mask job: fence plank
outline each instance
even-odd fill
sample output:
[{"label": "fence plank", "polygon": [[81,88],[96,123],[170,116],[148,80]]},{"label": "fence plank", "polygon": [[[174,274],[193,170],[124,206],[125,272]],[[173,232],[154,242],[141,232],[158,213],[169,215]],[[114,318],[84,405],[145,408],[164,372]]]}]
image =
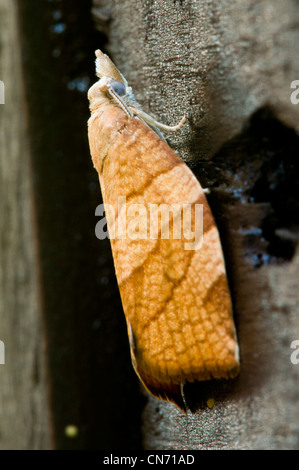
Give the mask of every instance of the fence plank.
[{"label": "fence plank", "polygon": [[20,42],[17,21],[17,11],[15,1],[0,0],[0,78],[4,85],[5,97],[5,104],[0,104],[0,264],[0,339],[5,345],[5,364],[0,366],[0,449],[51,449],[50,428],[47,401],[45,356],[39,295],[37,256],[37,248],[34,229],[34,216],[29,158],[29,147],[26,126],[26,115],[22,92],[22,76],[20,56]]}]

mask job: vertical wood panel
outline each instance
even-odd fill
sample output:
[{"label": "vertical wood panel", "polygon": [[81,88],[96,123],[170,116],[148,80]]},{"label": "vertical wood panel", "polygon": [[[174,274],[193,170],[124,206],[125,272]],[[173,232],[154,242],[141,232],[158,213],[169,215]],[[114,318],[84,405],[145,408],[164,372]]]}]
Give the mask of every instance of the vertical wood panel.
[{"label": "vertical wood panel", "polygon": [[45,345],[41,320],[37,260],[37,246],[35,238],[31,174],[29,164],[29,145],[26,124],[27,119],[22,92],[22,75],[20,57],[20,44],[15,1],[0,0],[0,76],[5,88],[5,104],[0,105],[0,339],[5,344],[5,365],[0,365],[0,449],[51,449],[45,373]]}]

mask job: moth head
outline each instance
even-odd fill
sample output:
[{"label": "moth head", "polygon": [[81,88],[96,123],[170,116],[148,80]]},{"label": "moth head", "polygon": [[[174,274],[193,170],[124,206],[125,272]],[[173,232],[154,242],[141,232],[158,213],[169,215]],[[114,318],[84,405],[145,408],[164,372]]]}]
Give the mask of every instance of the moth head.
[{"label": "moth head", "polygon": [[96,106],[111,102],[111,101],[123,109],[125,113],[131,116],[132,114],[129,109],[128,106],[137,104],[136,103],[131,87],[129,87],[127,81],[107,55],[103,54],[100,50],[95,51],[96,59],[96,74],[100,80],[91,87],[88,93],[88,97],[91,103],[92,108]]},{"label": "moth head", "polygon": [[107,92],[113,94],[111,93],[115,93],[120,97],[122,97],[126,95],[127,91],[125,86],[122,82],[114,80],[111,78],[107,77],[103,77],[99,80],[98,84],[100,91],[104,93]]},{"label": "moth head", "polygon": [[95,51],[96,59],[96,74],[99,79],[88,91],[88,98],[90,102],[90,108],[92,112],[104,105],[111,103],[119,107],[130,117],[136,116],[155,132],[163,140],[165,140],[161,131],[170,132],[175,132],[180,129],[186,121],[185,116],[176,126],[168,126],[160,123],[143,111],[141,107],[135,98],[131,87],[129,87],[125,78],[107,55],[98,50]]}]

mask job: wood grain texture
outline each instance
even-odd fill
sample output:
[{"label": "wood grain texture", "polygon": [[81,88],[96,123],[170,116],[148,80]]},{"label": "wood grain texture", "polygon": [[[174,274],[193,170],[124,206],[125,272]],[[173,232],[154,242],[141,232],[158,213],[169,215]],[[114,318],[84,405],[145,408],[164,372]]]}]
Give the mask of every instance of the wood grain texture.
[{"label": "wood grain texture", "polygon": [[[181,408],[185,408],[181,387],[184,383],[213,378],[233,378],[239,371],[238,351],[232,315],[232,308],[218,232],[202,188],[191,171],[175,152],[141,121],[135,117],[129,117],[117,106],[102,99],[96,105],[99,94],[96,83],[90,92],[92,116],[89,121],[89,139],[92,158],[99,175],[104,204],[115,209],[106,211],[108,226],[110,234],[123,216],[118,207],[119,197],[126,197],[127,228],[133,220],[128,216],[130,204],[140,204],[146,207],[141,224],[147,227],[147,238],[134,240],[129,236],[111,239],[115,268],[127,323],[133,365],[144,386],[155,396],[172,401]],[[150,204],[164,204],[171,205],[184,203],[203,205],[203,244],[198,250],[186,250],[184,236],[178,239],[149,238]],[[182,219],[181,208],[176,216]],[[196,223],[192,214],[192,227]]]},{"label": "wood grain texture", "polygon": [[5,345],[5,364],[0,366],[0,450],[19,450],[48,449],[52,447],[46,376],[45,345],[41,318],[40,293],[38,280],[37,247],[34,228],[32,188],[32,178],[30,166],[29,138],[26,127],[27,120],[26,109],[22,92],[23,78],[20,56],[20,36],[18,27],[16,1],[0,0],[0,77],[5,85],[5,104],[0,105],[0,215],[0,339]]}]

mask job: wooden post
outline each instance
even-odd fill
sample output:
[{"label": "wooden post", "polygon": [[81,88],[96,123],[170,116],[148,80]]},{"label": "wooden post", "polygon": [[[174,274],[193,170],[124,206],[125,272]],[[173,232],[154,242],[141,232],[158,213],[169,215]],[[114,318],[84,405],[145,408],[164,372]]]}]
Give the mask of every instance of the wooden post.
[{"label": "wooden post", "polygon": [[0,0],[0,77],[2,86],[0,92],[0,253],[0,337],[1,343],[0,366],[0,449],[51,449],[50,428],[46,387],[45,346],[41,315],[40,294],[38,276],[37,247],[34,226],[34,210],[32,194],[32,178],[29,157],[29,143],[27,129],[27,119],[22,84],[23,80],[20,57],[20,38],[17,21],[17,14],[15,1]]}]

